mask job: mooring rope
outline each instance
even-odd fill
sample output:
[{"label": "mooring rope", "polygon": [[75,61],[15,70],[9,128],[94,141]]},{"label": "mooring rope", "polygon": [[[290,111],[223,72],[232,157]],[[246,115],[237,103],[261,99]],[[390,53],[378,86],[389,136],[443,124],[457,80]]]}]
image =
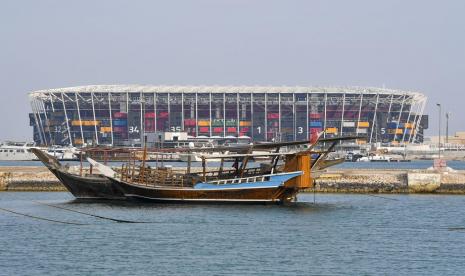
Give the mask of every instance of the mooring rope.
[{"label": "mooring rope", "polygon": [[59,223],[63,224],[76,225],[90,225],[88,224],[87,224],[71,222],[56,220],[42,217],[30,215],[28,214],[22,213],[15,211],[3,208],[0,208],[2,211],[11,213],[35,219],[51,222]]},{"label": "mooring rope", "polygon": [[379,198],[389,200],[395,201],[399,201],[399,199],[392,198],[380,196],[379,195],[367,194],[363,194],[361,195],[365,195],[367,196]]},{"label": "mooring rope", "polygon": [[120,223],[150,223],[148,222],[142,222],[126,220],[112,218],[98,215],[87,213],[80,211],[79,211],[72,209],[51,204],[44,203],[42,202],[34,201],[35,203],[47,206],[54,208],[65,210],[71,212],[73,212],[89,216],[102,219],[108,220]]}]

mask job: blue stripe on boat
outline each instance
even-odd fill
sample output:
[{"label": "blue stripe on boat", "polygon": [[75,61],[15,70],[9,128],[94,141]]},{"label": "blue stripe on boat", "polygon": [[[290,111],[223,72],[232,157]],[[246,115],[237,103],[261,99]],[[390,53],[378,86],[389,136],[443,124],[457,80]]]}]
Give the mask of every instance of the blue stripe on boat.
[{"label": "blue stripe on boat", "polygon": [[[234,183],[222,184],[212,183],[219,181],[205,182],[199,183],[194,186],[194,189],[215,189],[219,190],[224,189],[240,189],[245,188],[243,189],[258,188],[272,188],[282,186],[286,181],[303,174],[300,170],[295,172],[266,175],[254,177],[248,177],[248,179],[258,178],[265,177],[269,177],[269,180],[263,181],[252,182],[240,183]],[[247,179],[246,177],[241,179]]]}]

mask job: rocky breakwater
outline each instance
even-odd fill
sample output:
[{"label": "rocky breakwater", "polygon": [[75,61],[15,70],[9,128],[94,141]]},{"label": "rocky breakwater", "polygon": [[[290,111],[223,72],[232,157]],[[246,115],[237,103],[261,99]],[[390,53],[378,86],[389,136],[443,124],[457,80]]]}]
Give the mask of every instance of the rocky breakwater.
[{"label": "rocky breakwater", "polygon": [[315,181],[315,190],[319,192],[356,193],[404,193],[408,190],[407,181],[407,173],[404,171],[396,171],[394,170],[390,171],[384,170],[380,171],[368,170],[339,170],[337,171],[330,171],[323,174],[320,178]]},{"label": "rocky breakwater", "polygon": [[5,191],[64,191],[66,190],[60,182],[47,168],[43,167],[0,167],[0,190]]},{"label": "rocky breakwater", "polygon": [[322,192],[349,193],[432,193],[455,194],[465,194],[465,171],[455,171],[451,170],[442,172],[431,170],[336,170],[325,173],[315,181],[315,192]]}]

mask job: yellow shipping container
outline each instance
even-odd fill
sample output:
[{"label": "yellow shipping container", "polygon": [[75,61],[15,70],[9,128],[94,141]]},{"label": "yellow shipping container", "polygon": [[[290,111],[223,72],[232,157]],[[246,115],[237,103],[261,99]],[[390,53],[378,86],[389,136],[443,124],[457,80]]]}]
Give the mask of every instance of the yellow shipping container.
[{"label": "yellow shipping container", "polygon": [[240,121],[240,126],[251,126],[251,122],[249,121]]},{"label": "yellow shipping container", "polygon": [[362,139],[358,139],[357,138],[356,143],[360,145],[362,144],[366,144],[368,142],[366,140]]},{"label": "yellow shipping container", "polygon": [[331,128],[326,128],[326,133],[329,134],[337,134],[338,130],[338,128],[333,127]]},{"label": "yellow shipping container", "polygon": [[70,123],[72,123],[72,126],[97,126],[101,123],[99,121],[87,120],[80,120],[82,121],[76,120],[74,120]]},{"label": "yellow shipping container", "polygon": [[112,128],[110,127],[101,127],[100,130],[102,133],[111,132],[112,130]]},{"label": "yellow shipping container", "polygon": [[75,120],[74,120],[71,122],[72,126],[80,126],[81,125],[81,121]]},{"label": "yellow shipping container", "polygon": [[359,122],[358,124],[358,128],[368,128],[370,126],[369,122]]},{"label": "yellow shipping container", "polygon": [[390,134],[403,134],[403,130],[401,129],[391,129],[387,132]]},{"label": "yellow shipping container", "polygon": [[198,121],[198,126],[210,126],[210,121],[203,120],[199,120],[201,121]]},{"label": "yellow shipping container", "polygon": [[414,124],[412,123],[405,123],[404,126],[406,129],[413,129],[414,128]]}]

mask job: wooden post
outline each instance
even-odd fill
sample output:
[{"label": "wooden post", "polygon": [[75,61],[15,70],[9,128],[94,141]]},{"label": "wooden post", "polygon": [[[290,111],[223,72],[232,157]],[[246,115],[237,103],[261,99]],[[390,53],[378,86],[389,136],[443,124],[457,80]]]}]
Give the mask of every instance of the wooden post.
[{"label": "wooden post", "polygon": [[220,177],[223,171],[224,162],[224,158],[222,157],[221,156],[220,166],[218,174],[218,178]]},{"label": "wooden post", "polygon": [[187,174],[190,174],[191,170],[191,165],[192,161],[191,159],[191,155],[192,154],[188,153],[187,169]]},{"label": "wooden post", "polygon": [[206,163],[205,156],[202,156],[202,160],[203,174],[204,182],[206,182]]},{"label": "wooden post", "polygon": [[241,167],[240,173],[240,177],[242,178],[244,174],[245,169],[247,165],[249,158],[249,156],[246,156],[244,159],[244,160]]},{"label": "wooden post", "polygon": [[139,177],[139,181],[142,182],[144,181],[145,163],[146,163],[147,153],[147,145],[146,136],[144,136],[144,147],[142,164],[140,173]]},{"label": "wooden post", "polygon": [[83,157],[83,151],[81,151],[80,156],[80,175],[82,178],[83,170],[83,159],[82,161]]}]

